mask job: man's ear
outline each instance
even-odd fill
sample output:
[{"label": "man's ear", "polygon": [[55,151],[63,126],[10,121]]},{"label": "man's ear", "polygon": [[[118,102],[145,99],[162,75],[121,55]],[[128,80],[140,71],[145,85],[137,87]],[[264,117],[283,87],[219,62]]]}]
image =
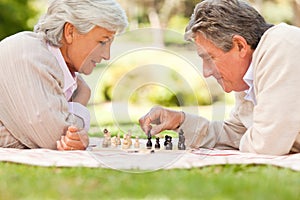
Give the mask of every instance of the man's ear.
[{"label": "man's ear", "polygon": [[233,47],[237,49],[239,52],[241,57],[244,57],[248,52],[251,48],[250,47],[244,37],[243,37],[239,35],[234,35],[232,40],[233,42]]},{"label": "man's ear", "polygon": [[75,29],[74,25],[68,22],[66,22],[64,26],[64,30],[63,35],[65,40],[67,44],[71,44],[73,42]]}]

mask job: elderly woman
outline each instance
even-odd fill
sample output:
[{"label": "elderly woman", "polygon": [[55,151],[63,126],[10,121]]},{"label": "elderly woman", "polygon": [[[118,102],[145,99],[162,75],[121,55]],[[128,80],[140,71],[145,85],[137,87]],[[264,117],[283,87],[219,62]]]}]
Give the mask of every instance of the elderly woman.
[{"label": "elderly woman", "polygon": [[89,114],[86,106],[90,97],[90,89],[78,73],[91,74],[97,63],[100,63],[102,59],[108,60],[110,56],[110,47],[115,34],[123,31],[128,24],[126,14],[119,4],[113,0],[52,0],[47,12],[39,21],[35,28],[35,32],[21,32],[2,40],[0,44],[0,91],[1,95],[0,102],[0,147],[15,148],[45,148],[63,150],[85,150],[88,144]]}]

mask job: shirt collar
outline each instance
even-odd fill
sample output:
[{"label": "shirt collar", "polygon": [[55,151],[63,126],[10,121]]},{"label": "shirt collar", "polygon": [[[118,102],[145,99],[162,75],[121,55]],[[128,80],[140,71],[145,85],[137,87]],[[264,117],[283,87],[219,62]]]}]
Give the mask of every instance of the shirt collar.
[{"label": "shirt collar", "polygon": [[255,106],[257,104],[256,99],[255,92],[254,94],[254,90],[253,79],[254,81],[253,67],[252,63],[251,63],[248,69],[243,78],[243,79],[245,82],[249,87],[249,89],[245,90],[246,96],[243,98],[249,101],[252,101]]},{"label": "shirt collar", "polygon": [[47,44],[48,46],[49,51],[55,56],[59,64],[59,65],[63,72],[64,78],[64,86],[63,91],[64,93],[71,88],[72,91],[74,91],[76,87],[76,77],[77,76],[73,77],[66,64],[61,52],[59,48],[52,46],[49,44]]}]

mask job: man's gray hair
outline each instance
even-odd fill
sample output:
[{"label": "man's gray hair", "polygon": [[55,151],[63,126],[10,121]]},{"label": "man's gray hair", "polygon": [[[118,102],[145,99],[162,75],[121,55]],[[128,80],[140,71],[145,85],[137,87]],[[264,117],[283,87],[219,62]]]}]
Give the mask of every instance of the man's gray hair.
[{"label": "man's gray hair", "polygon": [[188,40],[194,38],[196,33],[200,32],[209,40],[224,51],[227,52],[232,48],[232,37],[235,35],[239,35],[245,38],[245,39],[252,49],[256,48],[262,36],[266,30],[273,26],[273,25],[266,23],[265,19],[254,8],[244,1],[238,0],[204,0],[203,2],[199,3],[196,7],[189,23],[186,29],[185,39]]},{"label": "man's gray hair", "polygon": [[62,36],[64,28],[65,23],[68,22],[74,25],[80,34],[85,34],[92,30],[95,26],[99,26],[106,29],[110,31],[114,31],[119,33],[124,31],[128,24],[127,17],[125,12],[118,3],[114,0],[51,0],[46,14],[40,18],[39,22],[35,25],[34,30],[35,32],[44,34],[44,38],[52,45],[57,47],[61,47]]}]

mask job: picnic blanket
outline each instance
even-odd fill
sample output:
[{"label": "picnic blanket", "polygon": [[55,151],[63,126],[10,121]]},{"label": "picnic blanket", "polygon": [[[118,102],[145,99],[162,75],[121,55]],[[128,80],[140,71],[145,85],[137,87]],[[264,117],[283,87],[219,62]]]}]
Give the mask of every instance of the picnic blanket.
[{"label": "picnic blanket", "polygon": [[[4,148],[0,148],[0,161],[17,163],[31,165],[49,167],[53,166],[60,167],[73,167],[108,168],[125,171],[153,171],[161,169],[169,169],[182,168],[187,169],[197,167],[201,167],[214,165],[241,164],[257,164],[272,165],[285,168],[289,168],[296,171],[300,171],[300,153],[281,156],[260,155],[249,153],[243,153],[238,151],[232,150],[202,149],[182,150],[142,150],[130,149],[124,150],[116,148],[101,148],[100,144],[101,142],[97,137],[90,141],[90,147],[85,151],[58,151],[46,149],[35,149],[25,150]],[[141,145],[146,142],[144,140]]]}]

